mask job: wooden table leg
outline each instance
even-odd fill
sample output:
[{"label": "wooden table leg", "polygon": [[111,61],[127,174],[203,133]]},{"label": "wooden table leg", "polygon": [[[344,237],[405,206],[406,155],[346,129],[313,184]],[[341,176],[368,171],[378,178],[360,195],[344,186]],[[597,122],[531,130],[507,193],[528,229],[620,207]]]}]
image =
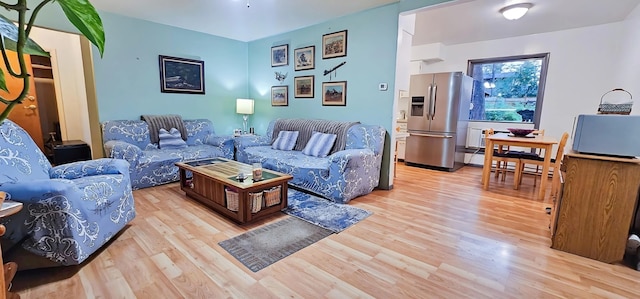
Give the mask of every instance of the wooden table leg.
[{"label": "wooden table leg", "polygon": [[[2,269],[3,273],[0,276],[0,285],[4,285],[4,291],[0,294],[0,298],[19,298],[21,297],[18,294],[10,292],[9,291],[10,286],[13,279],[17,271],[18,265],[14,262],[3,263],[3,260],[0,254],[0,262],[3,266]],[[4,225],[0,225],[0,230],[3,236],[5,229]],[[1,201],[0,204],[1,206]]]},{"label": "wooden table leg", "polygon": [[13,279],[17,271],[18,265],[14,262],[8,262],[3,265],[4,271],[5,288],[6,292],[6,298],[19,298],[21,297],[17,294],[10,292],[9,291]]},{"label": "wooden table leg", "polygon": [[546,191],[546,187],[548,179],[548,174],[550,166],[551,158],[552,144],[545,146],[544,148],[545,152],[544,153],[544,159],[541,178],[540,188],[539,192],[538,197],[539,200],[543,200],[545,196]]},{"label": "wooden table leg", "polygon": [[520,162],[516,163],[514,177],[514,184],[513,188],[514,190],[518,190],[520,185],[521,176],[523,171],[523,165],[522,161],[518,161]]},{"label": "wooden table leg", "polygon": [[484,190],[488,190],[492,160],[493,154],[494,143],[490,138],[487,142],[485,149],[485,158],[483,168],[483,173],[482,178],[483,188]]}]

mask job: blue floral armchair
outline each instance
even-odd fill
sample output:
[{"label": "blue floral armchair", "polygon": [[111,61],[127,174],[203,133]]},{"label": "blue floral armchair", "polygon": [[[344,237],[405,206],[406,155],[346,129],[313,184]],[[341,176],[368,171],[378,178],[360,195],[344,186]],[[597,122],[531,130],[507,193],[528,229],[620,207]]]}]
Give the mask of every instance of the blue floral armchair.
[{"label": "blue floral armchair", "polygon": [[24,206],[20,212],[0,220],[8,229],[2,239],[2,248],[5,252],[20,244],[23,249],[58,265],[75,265],[81,263],[124,228],[136,216],[129,175],[129,163],[118,159],[101,159],[65,164],[53,167],[28,134],[20,127],[8,119],[0,125],[0,190],[6,192],[12,200],[22,202]]}]

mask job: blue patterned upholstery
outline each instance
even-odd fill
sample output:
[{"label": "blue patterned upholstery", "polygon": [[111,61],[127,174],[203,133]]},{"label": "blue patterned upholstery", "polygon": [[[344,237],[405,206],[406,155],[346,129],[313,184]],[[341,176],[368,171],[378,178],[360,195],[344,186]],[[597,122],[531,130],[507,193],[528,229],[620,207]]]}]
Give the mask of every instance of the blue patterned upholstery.
[{"label": "blue patterned upholstery", "polygon": [[106,121],[101,124],[105,151],[108,157],[127,160],[130,164],[130,173],[133,190],[177,181],[179,177],[178,169],[174,164],[178,162],[199,159],[221,157],[233,159],[233,136],[216,136],[212,122],[206,119],[196,119],[194,120],[183,120],[188,134],[186,142],[188,147],[180,149],[159,149],[157,144],[152,144],[150,140],[149,128],[146,122],[139,120],[122,120]]},{"label": "blue patterned upholstery", "polygon": [[129,174],[129,165],[126,161],[117,159],[101,159],[77,162],[52,167],[45,156],[26,132],[10,120],[5,120],[0,126],[0,190],[7,192],[12,200],[24,203],[22,210],[16,214],[2,219],[1,223],[8,229],[2,240],[5,251],[18,244],[28,251],[61,265],[75,265],[81,263],[108,241],[136,216]]},{"label": "blue patterned upholstery", "polygon": [[237,160],[244,163],[250,163],[261,162],[264,168],[290,174],[294,177],[289,183],[299,188],[307,190],[339,203],[346,203],[356,197],[370,193],[379,184],[380,171],[384,142],[386,131],[381,126],[357,124],[351,127],[347,132],[346,149],[322,158],[305,155],[300,151],[284,151],[272,149],[270,144],[273,136],[274,121],[272,121],[268,128],[266,136],[241,136],[236,138]]}]

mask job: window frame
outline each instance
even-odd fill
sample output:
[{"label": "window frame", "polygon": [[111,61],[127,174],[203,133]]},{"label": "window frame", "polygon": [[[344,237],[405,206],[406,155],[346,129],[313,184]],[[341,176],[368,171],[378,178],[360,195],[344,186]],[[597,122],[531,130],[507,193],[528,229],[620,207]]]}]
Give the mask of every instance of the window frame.
[{"label": "window frame", "polygon": [[[536,97],[536,107],[533,120],[534,128],[538,129],[541,117],[542,107],[546,82],[550,53],[546,52],[547,53],[542,53],[510,56],[478,59],[472,59],[468,60],[467,73],[468,76],[472,76],[473,66],[475,64],[497,63],[510,62],[508,61],[531,59],[542,59],[540,74],[540,79],[538,87],[538,93]],[[497,121],[485,120],[470,120],[468,121],[481,122],[495,122]],[[514,123],[524,123],[522,122],[511,122]]]}]

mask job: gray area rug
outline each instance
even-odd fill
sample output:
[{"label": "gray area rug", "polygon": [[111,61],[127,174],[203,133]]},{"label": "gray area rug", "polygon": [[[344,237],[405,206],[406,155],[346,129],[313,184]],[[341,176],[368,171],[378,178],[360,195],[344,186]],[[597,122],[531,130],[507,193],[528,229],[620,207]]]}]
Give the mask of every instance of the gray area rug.
[{"label": "gray area rug", "polygon": [[285,257],[290,255],[332,234],[334,232],[293,217],[289,218],[255,229],[230,239],[220,242],[219,245],[229,252],[233,256],[254,272],[258,271]]}]

